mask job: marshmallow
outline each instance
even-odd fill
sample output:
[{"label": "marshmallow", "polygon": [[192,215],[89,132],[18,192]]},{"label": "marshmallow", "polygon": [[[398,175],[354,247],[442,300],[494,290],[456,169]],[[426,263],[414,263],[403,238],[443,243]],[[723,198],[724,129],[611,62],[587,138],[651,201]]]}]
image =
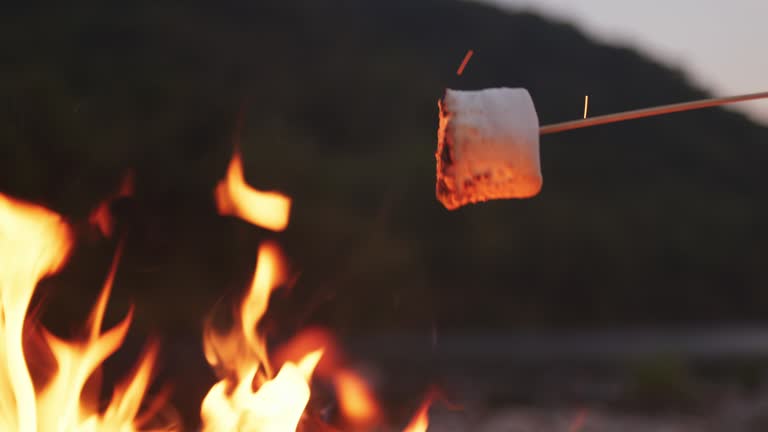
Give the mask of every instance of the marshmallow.
[{"label": "marshmallow", "polygon": [[542,178],[539,154],[539,121],[533,102],[527,90],[520,88],[498,88],[473,91],[446,90],[444,98],[438,102],[440,117],[438,135],[436,196],[448,210],[452,210],[467,204],[494,199],[527,198],[537,195],[542,186]]}]

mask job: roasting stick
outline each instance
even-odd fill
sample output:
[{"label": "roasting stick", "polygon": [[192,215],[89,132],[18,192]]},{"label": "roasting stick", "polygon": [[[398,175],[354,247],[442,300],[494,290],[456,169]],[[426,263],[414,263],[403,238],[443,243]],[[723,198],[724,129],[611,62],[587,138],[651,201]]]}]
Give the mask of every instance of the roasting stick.
[{"label": "roasting stick", "polygon": [[534,197],[540,192],[543,184],[540,159],[540,136],[553,133],[617,122],[764,98],[768,98],[768,92],[701,100],[654,107],[594,117],[550,125],[540,126],[535,106],[527,89],[502,87],[477,90],[460,90],[446,89],[444,96],[438,102],[439,111],[438,139],[436,155],[436,198],[450,211],[468,204],[497,199],[522,199]]},{"label": "roasting stick", "polygon": [[542,126],[539,131],[541,135],[557,133],[577,129],[624,121],[699,109],[752,100],[768,98],[768,92],[763,92],[729,97],[705,99],[696,101],[666,105],[611,114],[593,117],[586,119],[577,120]]}]

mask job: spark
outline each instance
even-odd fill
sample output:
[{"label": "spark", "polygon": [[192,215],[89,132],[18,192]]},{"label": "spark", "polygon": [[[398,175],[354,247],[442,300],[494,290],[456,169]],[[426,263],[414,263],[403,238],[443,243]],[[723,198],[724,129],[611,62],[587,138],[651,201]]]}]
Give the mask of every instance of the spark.
[{"label": "spark", "polygon": [[457,76],[461,76],[467,64],[474,53],[475,52],[471,49],[469,50],[468,50],[464,58],[457,71]]},{"label": "spark", "polygon": [[585,97],[584,105],[584,109],[583,118],[586,119],[588,114],[589,97],[587,94]]}]

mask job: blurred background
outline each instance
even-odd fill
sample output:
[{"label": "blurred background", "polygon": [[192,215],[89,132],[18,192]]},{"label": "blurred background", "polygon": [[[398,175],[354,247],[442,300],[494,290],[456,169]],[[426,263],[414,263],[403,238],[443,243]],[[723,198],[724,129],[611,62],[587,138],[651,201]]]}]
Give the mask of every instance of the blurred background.
[{"label": "blurred background", "polygon": [[[80,241],[67,269],[41,286],[42,321],[60,335],[79,324],[94,302],[118,240],[105,240],[85,221],[97,203],[115,190],[127,169],[135,173],[136,193],[111,205],[125,248],[108,314],[113,323],[135,303],[135,320],[126,348],[107,364],[107,371],[124,372],[148,335],[160,335],[163,345],[161,377],[175,386],[173,401],[190,426],[197,421],[199,402],[214,379],[201,354],[201,323],[216,305],[236,303],[251,277],[259,242],[270,237],[282,243],[298,278],[293,288],[277,291],[265,324],[278,340],[308,325],[325,325],[344,340],[350,354],[370,375],[395,422],[412,412],[429,384],[440,384],[465,411],[448,413],[442,430],[504,429],[513,421],[564,431],[581,410],[588,410],[586,431],[601,421],[621,430],[651,430],[657,424],[682,424],[694,429],[765,430],[768,414],[762,394],[768,349],[768,170],[768,130],[737,110],[711,109],[542,137],[543,192],[531,200],[487,202],[448,213],[434,198],[437,101],[445,88],[527,87],[543,124],[580,118],[585,94],[590,96],[590,116],[711,96],[700,71],[658,62],[651,47],[638,51],[587,22],[557,13],[557,6],[530,9],[514,2],[482,3],[447,0],[168,1],[108,6],[102,2],[74,1],[65,7],[5,6],[0,18],[0,191],[45,205],[66,215],[78,229]],[[277,235],[216,214],[211,191],[225,172],[236,135],[240,137],[247,181],[257,188],[281,190],[295,199],[289,229]],[[726,41],[739,20],[710,29]],[[455,72],[469,48],[475,51],[461,77]],[[685,32],[685,14],[680,14],[678,31]],[[643,21],[653,25],[654,10]]]}]

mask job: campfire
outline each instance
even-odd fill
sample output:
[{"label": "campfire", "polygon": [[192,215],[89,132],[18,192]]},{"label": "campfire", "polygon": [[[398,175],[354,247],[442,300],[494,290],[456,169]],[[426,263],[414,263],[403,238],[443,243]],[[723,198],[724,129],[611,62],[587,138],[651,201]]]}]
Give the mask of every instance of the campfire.
[{"label": "campfire", "polygon": [[[102,289],[81,329],[69,340],[53,334],[42,325],[32,301],[38,282],[63,268],[76,240],[75,231],[65,218],[49,209],[0,194],[0,430],[27,432],[164,431],[184,430],[169,404],[169,391],[149,392],[160,345],[150,339],[134,368],[117,384],[106,401],[101,396],[101,366],[124,343],[133,315],[133,308],[113,328],[102,330],[104,317],[121,254],[119,245]],[[278,346],[271,346],[259,324],[267,311],[272,293],[294,279],[278,244],[269,241],[260,246],[250,286],[232,313],[232,325],[222,329],[207,319],[203,334],[204,356],[218,379],[199,404],[202,432],[289,432],[299,430],[369,430],[386,422],[383,413],[364,378],[346,365],[338,343],[327,329],[308,328]],[[448,90],[440,104],[437,161],[437,197],[448,210],[491,199],[527,198],[536,195],[543,186],[539,158],[539,135],[633,119],[768,97],[763,93],[699,101],[633,111],[540,127],[532,99],[525,89],[491,89],[473,92]],[[235,147],[225,178],[213,190],[219,215],[238,218],[264,229],[280,232],[288,227],[292,200],[283,194],[256,190],[245,182],[239,146]],[[109,202],[133,194],[133,174],[128,172],[119,188],[91,211],[88,221],[107,238],[115,233]],[[333,422],[309,407],[313,394],[313,381],[323,381],[333,387],[339,414]],[[404,431],[423,432],[428,428],[428,411],[436,393],[431,391]]]},{"label": "campfire", "polygon": [[[37,318],[32,300],[38,282],[63,268],[76,240],[73,228],[62,216],[46,208],[0,194],[0,382],[0,430],[25,432],[46,431],[169,431],[184,430],[176,416],[171,415],[167,390],[148,395],[159,346],[150,340],[138,361],[135,369],[116,385],[108,401],[100,400],[100,369],[104,361],[121,347],[131,324],[132,308],[115,327],[102,331],[103,321],[115,274],[120,263],[120,246],[116,251],[112,265],[90,315],[84,319],[82,330],[71,339],[64,339],[46,330]],[[384,422],[383,415],[366,381],[341,361],[342,355],[331,333],[322,329],[307,329],[273,350],[258,326],[268,307],[271,293],[286,283],[290,276],[277,243],[264,243],[260,247],[251,284],[233,314],[234,325],[223,330],[206,321],[203,338],[205,358],[219,379],[200,403],[201,430],[211,432],[221,431],[286,432],[298,430],[367,430]],[[236,147],[225,178],[217,186],[214,193],[219,214],[240,218],[254,225],[274,231],[283,231],[288,225],[291,200],[283,194],[258,191],[245,183],[240,153]],[[334,385],[340,420],[329,426],[319,415],[306,412],[312,390],[313,377]],[[91,213],[90,220],[105,236],[112,234],[112,223],[107,204],[101,203]],[[427,431],[429,396],[406,428],[406,432]],[[119,189],[107,201],[132,193],[132,175],[128,175]]]},{"label": "campfire", "polygon": [[102,332],[101,327],[119,255],[119,250],[101,293],[80,335],[72,340],[65,340],[48,332],[28,311],[35,287],[41,279],[56,272],[65,263],[74,242],[72,230],[61,216],[44,208],[0,195],[0,305],[3,309],[0,325],[0,423],[4,431],[67,431],[138,430],[151,428],[164,403],[165,395],[159,395],[143,405],[158,347],[153,343],[149,343],[134,372],[118,385],[105,409],[100,409],[97,370],[104,360],[119,348],[130,326],[132,311],[114,328]]}]

